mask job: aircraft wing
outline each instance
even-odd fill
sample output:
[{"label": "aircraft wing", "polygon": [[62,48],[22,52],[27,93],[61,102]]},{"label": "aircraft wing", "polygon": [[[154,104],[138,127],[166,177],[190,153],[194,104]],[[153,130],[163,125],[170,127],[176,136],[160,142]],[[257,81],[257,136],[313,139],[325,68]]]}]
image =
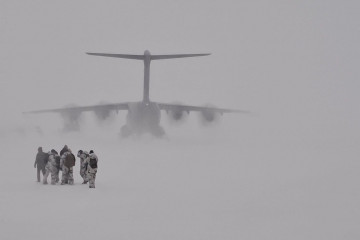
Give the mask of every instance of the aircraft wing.
[{"label": "aircraft wing", "polygon": [[251,113],[248,111],[233,109],[228,109],[212,107],[207,107],[195,106],[176,104],[158,103],[160,110],[171,111],[183,111],[188,112],[192,111],[201,112],[211,112],[223,114],[224,113]]},{"label": "aircraft wing", "polygon": [[29,114],[48,113],[69,113],[74,112],[79,113],[89,111],[101,111],[108,110],[106,111],[116,110],[114,111],[123,110],[127,110],[129,109],[128,104],[130,103],[116,103],[114,104],[102,104],[89,106],[85,106],[81,107],[82,106],[67,107],[54,109],[40,110],[24,112],[24,114]]}]

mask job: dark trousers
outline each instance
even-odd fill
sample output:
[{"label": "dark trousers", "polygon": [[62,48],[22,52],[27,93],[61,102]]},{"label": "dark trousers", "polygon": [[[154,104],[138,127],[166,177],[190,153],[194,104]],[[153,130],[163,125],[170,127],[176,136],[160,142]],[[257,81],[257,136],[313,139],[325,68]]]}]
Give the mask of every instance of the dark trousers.
[{"label": "dark trousers", "polygon": [[44,175],[46,171],[45,172],[45,167],[39,168],[41,167],[37,167],[37,181],[40,182],[41,181],[40,176],[40,172],[42,172],[43,177]]}]

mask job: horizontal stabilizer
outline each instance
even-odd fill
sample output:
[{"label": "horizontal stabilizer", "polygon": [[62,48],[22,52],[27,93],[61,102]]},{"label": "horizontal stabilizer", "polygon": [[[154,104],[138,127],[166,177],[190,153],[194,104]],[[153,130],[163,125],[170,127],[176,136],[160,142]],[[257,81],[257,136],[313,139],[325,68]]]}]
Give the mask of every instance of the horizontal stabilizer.
[{"label": "horizontal stabilizer", "polygon": [[99,56],[108,57],[121,58],[139,60],[146,60],[144,59],[149,56],[150,60],[155,60],[170,59],[178,58],[195,57],[211,55],[209,53],[203,54],[181,54],[161,55],[151,55],[149,51],[145,51],[144,55],[138,55],[124,54],[120,54],[100,53],[86,53],[89,55]]},{"label": "horizontal stabilizer", "polygon": [[131,59],[140,60],[144,60],[145,56],[143,55],[138,55],[122,54],[115,54],[99,53],[86,53],[89,55],[99,56],[110,57],[120,58]]},{"label": "horizontal stabilizer", "polygon": [[151,55],[151,60],[160,60],[165,59],[182,58],[191,57],[206,56],[211,54],[207,53],[205,54],[181,54],[165,55]]}]

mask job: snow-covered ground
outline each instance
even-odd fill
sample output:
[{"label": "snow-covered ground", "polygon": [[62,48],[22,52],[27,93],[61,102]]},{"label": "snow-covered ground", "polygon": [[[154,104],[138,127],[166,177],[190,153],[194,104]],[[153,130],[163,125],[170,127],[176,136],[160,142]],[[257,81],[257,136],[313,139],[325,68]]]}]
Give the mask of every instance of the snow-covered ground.
[{"label": "snow-covered ground", "polygon": [[[174,127],[164,122],[168,137],[161,139],[154,139],[149,136],[124,140],[118,138],[115,125],[100,128],[86,123],[81,132],[64,134],[55,128],[42,134],[32,133],[21,135],[17,132],[2,136],[2,159],[0,189],[0,239],[197,239],[354,239],[359,236],[359,173],[360,162],[347,156],[345,151],[338,156],[340,150],[326,152],[319,148],[309,147],[314,144],[292,138],[279,144],[279,139],[273,140],[270,131],[256,132],[256,137],[251,137],[252,129],[245,125],[254,122],[260,124],[262,120],[249,116],[232,116],[226,115],[221,123],[211,128],[204,128],[191,118],[182,126]],[[99,157],[99,169],[96,181],[96,190],[81,184],[78,163],[75,167],[75,186],[45,185],[36,182],[36,171],[33,167],[37,147],[42,145],[45,150],[60,149],[65,144],[76,151],[80,149],[94,149]]]}]

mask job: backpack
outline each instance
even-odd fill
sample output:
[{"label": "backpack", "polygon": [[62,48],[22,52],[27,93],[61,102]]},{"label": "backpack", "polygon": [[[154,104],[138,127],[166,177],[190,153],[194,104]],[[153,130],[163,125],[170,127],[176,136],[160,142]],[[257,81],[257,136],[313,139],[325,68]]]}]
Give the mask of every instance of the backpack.
[{"label": "backpack", "polygon": [[95,168],[97,168],[97,162],[96,158],[90,158],[90,159],[89,163],[90,167],[94,169]]},{"label": "backpack", "polygon": [[72,153],[68,153],[70,154],[67,154],[65,159],[64,161],[64,165],[69,168],[73,167],[74,165],[75,167],[75,161],[76,161],[75,157]]},{"label": "backpack", "polygon": [[43,162],[45,167],[46,166],[49,160],[49,156],[50,156],[48,153],[44,153],[43,158]]},{"label": "backpack", "polygon": [[59,170],[60,166],[60,156],[59,155],[55,155],[55,160],[56,166]]}]

